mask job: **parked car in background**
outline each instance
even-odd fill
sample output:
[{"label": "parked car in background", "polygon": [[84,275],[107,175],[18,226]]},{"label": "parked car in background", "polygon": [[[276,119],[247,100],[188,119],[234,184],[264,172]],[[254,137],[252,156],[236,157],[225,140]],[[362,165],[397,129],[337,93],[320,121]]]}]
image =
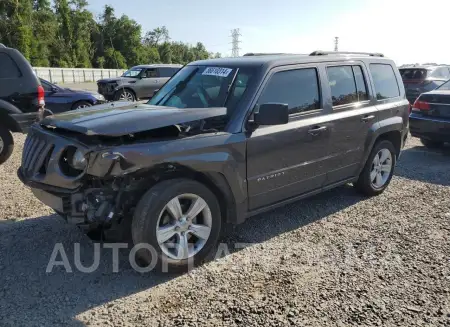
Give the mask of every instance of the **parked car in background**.
[{"label": "parked car in background", "polygon": [[29,63],[21,53],[15,49],[6,47],[0,43],[0,164],[6,161],[10,156],[13,150],[14,142],[11,132],[26,132],[30,125],[37,119],[39,111],[44,107],[44,90]]},{"label": "parked car in background", "polygon": [[450,142],[450,81],[448,81],[435,90],[421,94],[415,102],[410,115],[410,131],[413,136],[420,138],[423,144],[428,147],[438,147],[442,145],[446,142]]},{"label": "parked car in background", "polygon": [[405,88],[407,98],[412,105],[417,98],[421,94],[435,89],[450,79],[450,67],[441,65],[440,66],[424,65],[419,66],[417,65],[407,67],[403,67],[399,69]]},{"label": "parked car in background", "polygon": [[97,81],[98,88],[98,92],[104,96],[108,100],[112,100],[116,101],[120,100],[131,101],[135,101],[139,99],[148,99],[152,97],[156,90],[160,89],[183,65],[171,64],[154,64],[152,65],[141,65],[133,67],[125,72],[121,77],[104,79]]},{"label": "parked car in background", "polygon": [[225,223],[242,223],[249,217],[299,199],[348,183],[353,183],[360,192],[373,196],[382,193],[389,185],[399,156],[408,134],[409,107],[399,73],[393,61],[378,54],[315,52],[310,55],[267,55],[197,61],[185,66],[146,104],[119,102],[101,105],[101,109],[80,111],[78,115],[67,113],[48,117],[32,127],[24,146],[22,165],[18,171],[19,178],[31,188],[36,197],[62,215],[68,221],[87,229],[116,227],[124,229],[131,225],[132,242],[150,244],[155,251],[138,251],[137,255],[147,264],[156,263],[162,268],[166,262],[171,269],[187,269],[191,260],[197,264],[213,255]]},{"label": "parked car in background", "polygon": [[51,83],[41,78],[40,81],[45,91],[46,107],[54,113],[59,113],[71,110],[79,109],[88,107],[106,102],[104,96],[96,92],[92,92],[83,90],[73,90],[68,88],[64,88]]}]

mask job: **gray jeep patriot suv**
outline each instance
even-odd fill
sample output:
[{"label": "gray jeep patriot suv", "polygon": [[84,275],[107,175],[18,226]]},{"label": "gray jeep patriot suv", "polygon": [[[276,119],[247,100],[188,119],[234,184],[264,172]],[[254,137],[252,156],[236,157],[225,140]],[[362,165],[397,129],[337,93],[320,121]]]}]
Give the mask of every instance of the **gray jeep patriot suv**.
[{"label": "gray jeep patriot suv", "polygon": [[48,117],[32,126],[24,146],[22,164],[17,175],[29,186],[37,197],[71,222],[87,228],[125,226],[130,223],[133,242],[149,244],[154,251],[140,249],[137,254],[143,262],[163,264],[170,268],[184,268],[210,258],[217,244],[224,223],[241,223],[248,217],[346,183],[351,183],[365,195],[379,195],[390,183],[398,157],[407,137],[409,106],[399,72],[394,62],[378,54],[314,52],[310,55],[256,55],[237,58],[217,59],[193,62],[183,68],[146,104],[118,102]]}]

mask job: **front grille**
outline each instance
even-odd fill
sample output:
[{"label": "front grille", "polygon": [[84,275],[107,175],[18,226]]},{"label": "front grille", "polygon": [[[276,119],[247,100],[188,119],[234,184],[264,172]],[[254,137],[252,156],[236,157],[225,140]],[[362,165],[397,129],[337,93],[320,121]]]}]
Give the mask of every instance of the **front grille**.
[{"label": "front grille", "polygon": [[22,166],[22,173],[28,177],[34,176],[41,171],[44,164],[47,164],[46,160],[45,160],[48,155],[50,150],[53,148],[53,144],[49,143],[42,135],[35,134],[32,132],[30,132],[27,137],[23,148],[22,159],[21,168]]}]

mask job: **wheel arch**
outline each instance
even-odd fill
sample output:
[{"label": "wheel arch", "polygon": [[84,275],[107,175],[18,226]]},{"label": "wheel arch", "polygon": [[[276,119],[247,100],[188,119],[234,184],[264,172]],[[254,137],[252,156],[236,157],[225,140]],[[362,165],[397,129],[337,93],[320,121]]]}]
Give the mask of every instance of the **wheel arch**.
[{"label": "wheel arch", "polygon": [[398,160],[402,146],[402,140],[404,125],[402,117],[395,116],[374,124],[371,128],[365,143],[364,156],[360,166],[360,173],[364,167],[367,160],[372,150],[376,143],[382,140],[388,140],[393,144],[396,151],[396,156]]},{"label": "wheel arch", "polygon": [[136,94],[135,90],[130,87],[126,86],[124,87],[118,87],[115,92],[115,96],[116,95],[122,90],[125,90],[130,91],[134,96],[136,101],[137,100],[138,100],[137,94]]},{"label": "wheel arch", "polygon": [[81,99],[76,101],[72,104],[71,109],[72,110],[74,110],[75,109],[77,104],[84,102],[86,102],[90,104],[92,106],[94,105],[94,101],[93,101],[89,99]]},{"label": "wheel arch", "polygon": [[238,223],[245,219],[244,215],[239,215],[238,212],[235,199],[231,190],[231,188],[225,177],[222,173],[209,171],[205,172],[197,171],[189,167],[177,164],[177,165],[166,163],[153,168],[151,171],[147,171],[144,173],[140,173],[138,178],[141,185],[138,189],[145,189],[147,190],[161,182],[172,179],[182,178],[194,180],[206,186],[216,197],[220,205],[222,220],[225,222],[234,223]]}]

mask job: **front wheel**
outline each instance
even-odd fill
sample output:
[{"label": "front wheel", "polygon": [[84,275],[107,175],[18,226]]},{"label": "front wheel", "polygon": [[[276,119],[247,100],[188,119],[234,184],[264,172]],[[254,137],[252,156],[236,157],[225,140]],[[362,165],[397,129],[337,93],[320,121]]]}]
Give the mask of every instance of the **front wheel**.
[{"label": "front wheel", "polygon": [[361,173],[357,181],[354,185],[361,192],[366,195],[372,196],[380,194],[387,188],[392,178],[396,161],[396,152],[392,143],[386,139],[375,144]]},{"label": "front wheel", "polygon": [[195,181],[186,179],[175,179],[161,182],[150,189],[140,200],[135,211],[132,224],[132,235],[133,243],[141,248],[135,253],[145,266],[153,266],[162,271],[185,271],[209,259],[214,253],[221,232],[221,215],[219,203],[215,195],[204,185]]},{"label": "front wheel", "polygon": [[422,138],[421,137],[421,142],[425,147],[430,148],[438,148],[442,146],[443,144],[443,142],[435,141]]},{"label": "front wheel", "polygon": [[132,102],[136,101],[136,98],[133,92],[128,89],[119,89],[116,93],[114,98],[116,102],[117,101],[125,101]]},{"label": "front wheel", "polygon": [[72,110],[83,109],[93,106],[92,105],[90,102],[84,101],[80,101],[78,102],[77,102],[73,105]]},{"label": "front wheel", "polygon": [[0,125],[0,164],[6,162],[11,155],[13,151],[14,145],[14,140],[10,131],[4,127]]}]

